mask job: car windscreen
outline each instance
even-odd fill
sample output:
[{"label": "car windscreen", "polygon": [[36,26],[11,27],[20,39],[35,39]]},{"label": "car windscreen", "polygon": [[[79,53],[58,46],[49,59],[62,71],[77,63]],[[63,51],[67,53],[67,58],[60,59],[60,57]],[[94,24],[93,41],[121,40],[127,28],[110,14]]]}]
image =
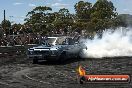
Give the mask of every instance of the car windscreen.
[{"label": "car windscreen", "polygon": [[46,40],[47,42],[48,43],[51,45],[53,44],[56,39],[57,38],[49,38]]},{"label": "car windscreen", "polygon": [[44,45],[53,45],[54,41],[55,43],[56,38],[47,38],[41,43]]},{"label": "car windscreen", "polygon": [[65,42],[65,37],[59,37],[58,39],[57,37],[56,44],[57,45],[63,45],[63,42]]}]

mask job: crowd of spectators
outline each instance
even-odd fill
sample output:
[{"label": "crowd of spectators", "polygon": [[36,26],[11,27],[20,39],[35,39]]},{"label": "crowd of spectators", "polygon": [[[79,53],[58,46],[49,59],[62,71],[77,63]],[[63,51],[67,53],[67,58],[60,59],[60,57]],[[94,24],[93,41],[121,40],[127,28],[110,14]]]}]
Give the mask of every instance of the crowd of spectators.
[{"label": "crowd of spectators", "polygon": [[34,44],[39,44],[39,40],[40,40],[37,36],[33,36],[33,34],[24,35],[18,34],[20,35],[14,35],[4,36],[4,37],[0,39],[0,46],[8,46],[21,45]]},{"label": "crowd of spectators", "polygon": [[1,37],[0,42],[0,46],[7,46],[22,45],[35,44],[39,44],[43,41],[46,36],[53,36],[57,34],[71,36],[76,36],[80,34],[79,32],[75,30],[76,31],[72,32],[66,29],[53,30],[49,33],[51,34],[45,35],[44,35],[37,33],[30,33],[25,31],[29,30],[27,31],[31,30],[28,26],[27,29],[25,27],[23,30],[22,26],[19,31],[16,30],[10,34],[7,35],[5,34]]}]

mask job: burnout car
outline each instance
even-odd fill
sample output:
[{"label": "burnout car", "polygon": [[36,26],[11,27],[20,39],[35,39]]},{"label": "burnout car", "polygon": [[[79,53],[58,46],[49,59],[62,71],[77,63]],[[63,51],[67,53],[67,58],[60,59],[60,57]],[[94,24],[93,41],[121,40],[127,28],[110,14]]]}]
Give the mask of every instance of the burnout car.
[{"label": "burnout car", "polygon": [[33,63],[37,63],[39,59],[40,60],[53,61],[59,61],[61,62],[67,59],[72,58],[76,58],[80,57],[80,53],[82,49],[85,46],[80,43],[76,41],[75,40],[74,38],[65,36],[60,36],[62,37],[47,37],[42,43],[42,44],[36,47],[30,48],[29,47],[28,52],[27,54],[28,58],[33,60]]}]

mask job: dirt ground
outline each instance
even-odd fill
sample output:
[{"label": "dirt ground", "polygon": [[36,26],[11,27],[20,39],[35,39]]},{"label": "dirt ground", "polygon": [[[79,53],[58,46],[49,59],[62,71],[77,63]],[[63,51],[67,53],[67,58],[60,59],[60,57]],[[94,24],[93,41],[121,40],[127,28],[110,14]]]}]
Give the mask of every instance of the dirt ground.
[{"label": "dirt ground", "polygon": [[10,56],[1,57],[0,60],[0,88],[132,88],[132,82],[124,84],[119,84],[115,83],[113,84],[93,83],[89,84],[91,83],[79,84],[77,81],[77,77],[76,70],[79,64],[83,65],[87,71],[87,74],[130,74],[132,78],[132,57],[127,57],[109,58],[103,58],[99,59],[91,58],[84,60],[75,60],[73,59],[66,61],[62,64],[58,64],[54,62],[39,62],[39,64],[32,64],[32,61],[28,60],[27,59],[25,56],[21,56],[17,55],[8,57]]}]

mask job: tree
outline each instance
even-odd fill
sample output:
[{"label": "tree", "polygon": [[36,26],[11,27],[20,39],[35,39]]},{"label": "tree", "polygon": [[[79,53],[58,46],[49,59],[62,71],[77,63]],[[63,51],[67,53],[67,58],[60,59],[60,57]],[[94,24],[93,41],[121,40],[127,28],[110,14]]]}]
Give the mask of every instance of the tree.
[{"label": "tree", "polygon": [[94,4],[93,5],[89,2],[81,1],[77,2],[74,6],[76,14],[71,14],[68,9],[64,8],[61,9],[57,12],[49,13],[49,11],[53,10],[49,7],[45,6],[39,6],[33,9],[32,11],[28,12],[27,17],[25,20],[26,21],[25,25],[31,25],[31,27],[35,33],[37,32],[45,34],[49,33],[52,31],[56,31],[60,29],[76,29],[80,31],[84,29],[88,31],[88,32],[101,31],[105,29],[106,29],[119,26],[119,25],[124,23],[122,23],[122,19],[119,18],[121,17],[117,17],[118,15],[116,11],[116,9],[111,1],[105,0],[96,0],[98,1]]},{"label": "tree", "polygon": [[50,22],[49,17],[50,19],[50,13],[47,12],[53,10],[49,7],[43,6],[39,6],[35,8],[31,11],[29,12],[28,12],[26,20],[25,18],[26,23],[24,24],[31,25],[32,25],[32,28],[34,32],[37,32],[42,33],[46,31],[46,27],[49,22]]},{"label": "tree", "polygon": [[80,1],[74,5],[75,10],[76,14],[76,23],[74,24],[75,30],[76,28],[78,32],[81,32],[81,30],[86,29],[89,21],[91,20],[92,4],[89,2]]},{"label": "tree", "polygon": [[69,10],[65,8],[63,8],[58,11],[60,12],[56,12],[54,13],[55,15],[55,19],[52,23],[56,28],[57,29],[68,29],[71,25],[72,27],[73,21],[74,23],[74,18],[72,14],[70,14]]},{"label": "tree", "polygon": [[92,24],[96,24],[94,28],[94,30],[98,31],[99,30],[103,30],[111,27],[115,24],[112,24],[115,22],[112,22],[114,18],[115,19],[117,15],[118,14],[114,11],[116,11],[116,9],[111,1],[103,0],[99,0],[93,5],[92,9],[91,18],[91,22]]},{"label": "tree", "polygon": [[1,23],[1,25],[4,30],[4,31],[6,34],[7,36],[9,33],[9,31],[11,27],[11,22],[8,20],[3,20]]},{"label": "tree", "polygon": [[75,4],[74,9],[75,7],[76,14],[78,18],[78,20],[82,22],[82,21],[85,22],[89,21],[90,19],[90,17],[92,9],[92,4],[88,2],[80,1],[79,2]]},{"label": "tree", "polygon": [[4,37],[3,36],[3,30],[1,26],[1,23],[0,26],[0,38]]},{"label": "tree", "polygon": [[20,30],[22,26],[21,24],[16,24],[16,23],[12,25],[10,30],[10,34],[13,34],[14,31],[14,34],[17,34]]}]

